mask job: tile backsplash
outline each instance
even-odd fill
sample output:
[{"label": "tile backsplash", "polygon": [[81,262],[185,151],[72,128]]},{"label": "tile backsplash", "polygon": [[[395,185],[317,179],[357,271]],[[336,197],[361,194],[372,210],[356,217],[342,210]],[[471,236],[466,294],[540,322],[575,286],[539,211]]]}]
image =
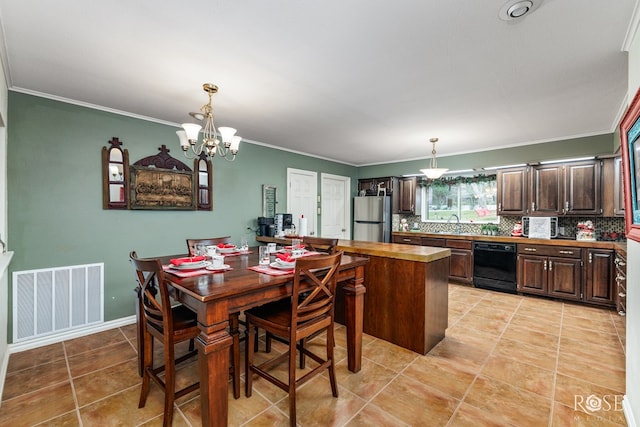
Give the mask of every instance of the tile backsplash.
[{"label": "tile backsplash", "polygon": [[[600,236],[602,232],[616,232],[623,238],[625,227],[623,217],[558,217],[558,226],[561,230],[564,226],[564,235],[568,237],[575,237],[577,229],[578,222],[583,222],[589,220],[593,222],[597,236]],[[451,231],[456,232],[456,223],[425,222],[421,222],[421,216],[402,215],[394,214],[392,217],[392,231],[401,231],[400,222],[402,218],[406,219],[410,229],[414,228],[416,224],[421,232],[430,233]],[[522,219],[518,216],[502,216],[499,225],[499,235],[509,236],[516,222]],[[460,232],[465,233],[475,233],[480,234],[482,224],[476,223],[460,223]]]}]

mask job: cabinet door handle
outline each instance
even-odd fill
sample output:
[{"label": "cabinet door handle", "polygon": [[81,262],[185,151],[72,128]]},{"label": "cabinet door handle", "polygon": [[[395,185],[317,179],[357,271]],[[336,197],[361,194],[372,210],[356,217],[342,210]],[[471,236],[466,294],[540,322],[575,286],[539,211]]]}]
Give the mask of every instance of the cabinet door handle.
[{"label": "cabinet door handle", "polygon": [[401,239],[405,242],[411,242],[411,239],[407,238],[406,238]]},{"label": "cabinet door handle", "polygon": [[499,203],[498,206],[498,211],[502,211],[501,203]]},{"label": "cabinet door handle", "polygon": [[534,212],[535,210],[535,202],[532,202],[531,205],[531,211]]},{"label": "cabinet door handle", "polygon": [[549,271],[553,270],[552,269],[553,263],[552,261],[549,261]]},{"label": "cabinet door handle", "polygon": [[565,201],[565,211],[568,212],[570,207],[569,202],[570,201]]},{"label": "cabinet door handle", "polygon": [[559,253],[562,254],[573,255],[573,251],[560,250]]},{"label": "cabinet door handle", "polygon": [[543,266],[543,268],[546,272],[547,268],[547,261],[545,260]]},{"label": "cabinet door handle", "polygon": [[524,251],[532,252],[536,252],[538,250],[534,248],[530,248],[526,247],[525,246]]},{"label": "cabinet door handle", "polygon": [[588,257],[588,261],[591,265],[593,259],[592,254],[593,253],[589,253]]}]

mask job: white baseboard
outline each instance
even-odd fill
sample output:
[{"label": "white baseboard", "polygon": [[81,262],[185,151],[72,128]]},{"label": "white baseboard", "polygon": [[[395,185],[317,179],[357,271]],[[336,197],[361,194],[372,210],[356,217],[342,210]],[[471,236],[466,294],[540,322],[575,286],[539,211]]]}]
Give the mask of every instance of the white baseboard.
[{"label": "white baseboard", "polygon": [[629,402],[629,399],[627,395],[625,395],[622,402],[623,410],[627,423],[628,427],[638,427],[638,425],[635,420],[633,412]]},{"label": "white baseboard", "polygon": [[136,322],[136,316],[132,315],[127,317],[88,326],[84,328],[78,329],[31,340],[24,342],[13,344],[9,344],[8,349],[8,354],[16,353],[56,343],[76,338],[81,337],[127,325],[132,324]]}]

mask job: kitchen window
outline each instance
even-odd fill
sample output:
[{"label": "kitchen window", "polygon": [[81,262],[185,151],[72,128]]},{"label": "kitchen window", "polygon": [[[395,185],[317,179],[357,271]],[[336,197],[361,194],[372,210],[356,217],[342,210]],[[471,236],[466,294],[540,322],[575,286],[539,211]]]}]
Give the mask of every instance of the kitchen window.
[{"label": "kitchen window", "polygon": [[445,222],[455,214],[459,217],[460,222],[477,223],[500,222],[497,213],[497,183],[495,175],[491,176],[460,177],[435,180],[422,187],[422,207],[421,216],[423,222]]}]

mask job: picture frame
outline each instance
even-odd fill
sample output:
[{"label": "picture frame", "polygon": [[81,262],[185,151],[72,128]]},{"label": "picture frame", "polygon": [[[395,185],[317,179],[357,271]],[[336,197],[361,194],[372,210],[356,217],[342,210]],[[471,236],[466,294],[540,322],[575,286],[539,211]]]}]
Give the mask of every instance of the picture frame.
[{"label": "picture frame", "polygon": [[624,195],[625,217],[625,230],[627,239],[629,239],[640,242],[640,193],[637,186],[640,185],[640,88],[636,93],[627,110],[620,124],[620,131]]},{"label": "picture frame", "polygon": [[131,166],[131,174],[130,199],[131,209],[164,210],[196,210],[196,204],[194,174],[190,171],[181,171],[173,169],[167,169],[135,166]]}]

